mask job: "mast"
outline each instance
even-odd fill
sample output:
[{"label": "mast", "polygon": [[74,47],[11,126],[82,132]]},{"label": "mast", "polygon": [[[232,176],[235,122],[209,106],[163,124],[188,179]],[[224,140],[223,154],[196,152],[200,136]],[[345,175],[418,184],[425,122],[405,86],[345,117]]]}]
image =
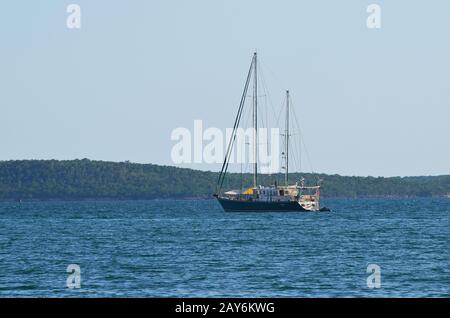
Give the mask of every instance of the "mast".
[{"label": "mast", "polygon": [[257,132],[258,127],[257,124],[257,97],[258,99],[257,92],[258,94],[257,87],[257,54],[255,51],[254,56],[254,60],[253,64],[254,68],[254,74],[253,101],[253,115],[254,137],[254,164],[253,183],[253,187],[256,188],[257,186],[257,174],[258,146],[257,141],[258,143]]},{"label": "mast", "polygon": [[224,182],[230,160],[231,155],[233,146],[236,139],[236,132],[240,122],[248,90],[251,78],[255,60],[253,56],[248,72],[245,84],[238,110],[235,120],[231,137],[228,144],[223,164],[220,172],[218,178],[215,195],[219,197]]},{"label": "mast", "polygon": [[286,187],[288,184],[289,162],[289,105],[289,90],[287,90],[286,93],[286,114],[285,133],[285,161],[286,165],[285,170],[285,181]]}]

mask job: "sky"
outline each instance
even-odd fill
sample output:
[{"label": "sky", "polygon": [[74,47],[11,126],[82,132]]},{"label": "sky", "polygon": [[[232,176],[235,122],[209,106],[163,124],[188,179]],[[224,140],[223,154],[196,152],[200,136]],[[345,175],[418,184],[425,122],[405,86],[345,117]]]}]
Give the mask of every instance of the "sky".
[{"label": "sky", "polygon": [[[345,175],[400,176],[450,174],[450,2],[443,0],[428,1],[420,0],[372,1],[358,0],[291,0],[226,0],[115,1],[111,0],[29,1],[16,0],[1,3],[0,15],[0,160],[89,158],[94,160],[119,161],[173,165],[171,150],[175,143],[170,136],[176,127],[193,128],[194,120],[201,119],[205,127],[232,127],[252,54],[256,49],[267,76],[271,97],[278,105],[286,88],[291,91],[313,168],[316,172]],[[379,4],[381,8],[381,29],[369,29],[366,24],[368,4]],[[67,5],[77,3],[81,9],[81,29],[67,29]],[[199,163],[182,165],[189,168],[218,171],[218,165]]]}]

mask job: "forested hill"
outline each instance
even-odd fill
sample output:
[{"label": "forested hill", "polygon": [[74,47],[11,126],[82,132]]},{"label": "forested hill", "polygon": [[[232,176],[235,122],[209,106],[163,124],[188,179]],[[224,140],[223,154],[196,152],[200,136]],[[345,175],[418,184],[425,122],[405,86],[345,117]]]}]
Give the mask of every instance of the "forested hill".
[{"label": "forested hill", "polygon": [[[84,159],[67,161],[45,160],[0,161],[0,200],[21,199],[142,199],[169,198],[202,198],[211,197],[214,191],[218,174],[214,172],[207,172],[159,165],[94,161]],[[302,174],[309,183],[318,177],[323,180],[322,196],[327,197],[391,196],[442,196],[450,194],[450,175],[440,176],[376,178],[372,177],[351,177],[320,174],[316,175]],[[224,189],[241,188],[241,174],[228,174],[224,185]],[[272,176],[262,175],[259,180],[263,184],[273,184],[275,179],[282,180],[282,176]],[[251,175],[244,175],[244,186],[251,184]],[[294,182],[300,178],[300,174],[291,174],[290,179]]]}]

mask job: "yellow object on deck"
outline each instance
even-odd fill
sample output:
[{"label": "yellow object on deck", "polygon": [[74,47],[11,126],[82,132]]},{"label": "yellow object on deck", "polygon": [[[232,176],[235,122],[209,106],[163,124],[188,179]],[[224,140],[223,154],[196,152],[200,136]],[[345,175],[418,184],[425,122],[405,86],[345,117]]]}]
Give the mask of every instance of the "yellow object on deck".
[{"label": "yellow object on deck", "polygon": [[243,194],[250,195],[254,194],[253,193],[253,188],[249,188],[243,192]]}]

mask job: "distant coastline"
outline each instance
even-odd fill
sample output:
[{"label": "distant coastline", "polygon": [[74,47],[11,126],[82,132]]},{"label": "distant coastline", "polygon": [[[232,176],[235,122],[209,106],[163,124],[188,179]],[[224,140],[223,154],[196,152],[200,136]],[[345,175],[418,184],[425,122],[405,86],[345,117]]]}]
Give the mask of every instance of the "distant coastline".
[{"label": "distant coastline", "polygon": [[[50,198],[44,198],[40,199],[36,198],[28,199],[0,199],[0,203],[18,203],[51,202],[57,203],[60,202],[80,202],[78,203],[87,202],[85,203],[94,202],[117,202],[138,201],[147,202],[162,201],[160,202],[179,201],[217,201],[214,197],[181,197],[176,199],[164,198],[134,199],[120,198]],[[324,195],[322,199],[329,200],[361,200],[365,199],[370,200],[389,200],[387,201],[421,199],[428,198],[423,196],[369,196],[347,197],[325,197]],[[430,198],[441,199],[450,199],[450,196],[444,195],[437,195]]]},{"label": "distant coastline", "polygon": [[[86,159],[78,160],[32,160],[0,161],[0,201],[27,201],[42,200],[49,201],[138,200],[210,199],[215,189],[218,173],[168,166],[122,162],[95,161]],[[355,177],[335,175],[303,173],[292,173],[289,178],[294,182],[302,176],[308,181],[313,181],[318,178],[322,179],[322,194],[324,198],[391,198],[422,197],[450,197],[450,175],[406,177]],[[241,188],[240,174],[231,173],[226,181],[226,188]],[[268,183],[283,180],[283,175],[261,175],[261,182]],[[251,183],[251,175],[244,174],[243,187]]]}]

